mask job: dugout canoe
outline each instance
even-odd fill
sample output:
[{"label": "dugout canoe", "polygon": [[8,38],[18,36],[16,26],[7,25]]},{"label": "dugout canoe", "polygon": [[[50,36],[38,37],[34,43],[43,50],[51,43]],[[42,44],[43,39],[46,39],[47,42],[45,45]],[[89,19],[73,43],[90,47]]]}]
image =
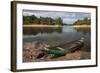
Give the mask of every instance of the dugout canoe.
[{"label": "dugout canoe", "polygon": [[[45,47],[42,49],[41,50],[43,53],[39,55],[38,54],[38,58],[44,57],[43,56],[48,54],[49,55],[53,57],[58,57],[66,55],[67,53],[74,52],[78,50],[82,47],[83,47],[84,43],[84,38],[82,38],[78,40],[71,43],[70,42],[70,46],[69,47],[65,49],[66,48],[62,48],[62,46],[69,44],[67,43],[57,45],[54,47],[55,46],[51,47]],[[66,51],[66,49],[67,49],[67,50]],[[45,53],[46,53],[46,54],[45,55]]]}]

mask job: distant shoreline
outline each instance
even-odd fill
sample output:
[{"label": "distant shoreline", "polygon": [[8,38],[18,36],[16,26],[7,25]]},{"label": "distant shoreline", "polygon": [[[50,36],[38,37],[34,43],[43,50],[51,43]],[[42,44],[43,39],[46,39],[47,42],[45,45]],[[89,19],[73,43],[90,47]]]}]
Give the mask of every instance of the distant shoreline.
[{"label": "distant shoreline", "polygon": [[23,25],[23,27],[61,27],[63,25],[34,25],[30,24],[32,25]]},{"label": "distant shoreline", "polygon": [[83,28],[87,27],[90,28],[92,26],[90,25],[73,25],[73,27],[78,28],[78,27],[81,28],[82,27]]},{"label": "distant shoreline", "polygon": [[[63,25],[39,25],[35,24],[37,25],[30,24],[28,25],[23,25],[23,27],[62,27]],[[85,25],[64,25],[65,26],[71,26],[76,28],[81,27],[79,28],[83,27],[81,28],[89,27],[87,28],[91,27],[91,25],[87,25],[83,24]]]}]

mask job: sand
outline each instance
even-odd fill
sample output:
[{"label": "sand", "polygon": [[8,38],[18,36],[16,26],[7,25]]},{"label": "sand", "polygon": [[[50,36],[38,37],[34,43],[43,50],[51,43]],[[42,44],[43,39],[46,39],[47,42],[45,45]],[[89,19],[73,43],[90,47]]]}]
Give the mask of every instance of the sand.
[{"label": "sand", "polygon": [[38,48],[42,48],[47,46],[49,45],[42,43],[44,44],[38,44],[40,43],[36,44],[38,43],[36,42],[32,43],[28,43],[24,44],[23,49],[23,62],[37,62],[50,61],[58,61],[67,60],[65,61],[70,60],[80,60],[87,59],[91,59],[91,58],[90,54],[91,56],[90,52],[84,51],[83,52],[80,48],[80,50],[76,50],[75,52],[66,53],[66,55],[64,56],[57,57],[53,58],[49,55],[48,55],[44,57],[38,58],[37,60],[36,56],[37,57],[39,53],[41,53],[40,49]]}]

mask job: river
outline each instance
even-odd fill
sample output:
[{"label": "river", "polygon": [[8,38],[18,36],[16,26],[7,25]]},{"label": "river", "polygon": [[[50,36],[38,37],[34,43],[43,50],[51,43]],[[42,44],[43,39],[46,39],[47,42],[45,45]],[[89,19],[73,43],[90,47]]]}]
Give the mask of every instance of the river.
[{"label": "river", "polygon": [[32,42],[37,41],[44,42],[50,45],[54,45],[64,42],[68,41],[66,42],[68,42],[79,39],[82,37],[86,38],[85,39],[83,49],[85,51],[91,51],[91,43],[90,45],[91,39],[90,41],[91,37],[91,32],[90,28],[84,27],[86,28],[69,26],[65,25],[66,26],[58,27],[24,27],[23,30],[23,44],[27,42]]}]

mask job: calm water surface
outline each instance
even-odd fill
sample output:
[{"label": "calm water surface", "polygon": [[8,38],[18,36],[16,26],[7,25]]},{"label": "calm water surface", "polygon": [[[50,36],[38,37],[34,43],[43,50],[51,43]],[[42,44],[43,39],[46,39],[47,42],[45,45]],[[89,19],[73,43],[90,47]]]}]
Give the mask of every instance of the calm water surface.
[{"label": "calm water surface", "polygon": [[28,42],[32,42],[37,41],[44,42],[51,45],[55,45],[60,43],[68,41],[66,42],[68,42],[79,39],[82,37],[84,37],[85,38],[84,45],[83,49],[86,51],[90,51],[90,45],[91,47],[90,42],[91,36],[90,32],[91,34],[90,29],[91,28],[75,28],[71,26],[63,26],[61,27],[41,27],[35,28],[37,27],[30,27],[32,28],[25,27],[23,30],[23,43]]}]

